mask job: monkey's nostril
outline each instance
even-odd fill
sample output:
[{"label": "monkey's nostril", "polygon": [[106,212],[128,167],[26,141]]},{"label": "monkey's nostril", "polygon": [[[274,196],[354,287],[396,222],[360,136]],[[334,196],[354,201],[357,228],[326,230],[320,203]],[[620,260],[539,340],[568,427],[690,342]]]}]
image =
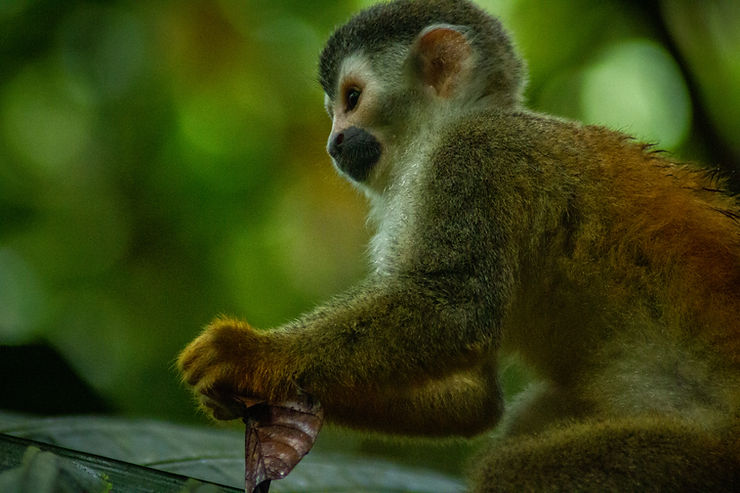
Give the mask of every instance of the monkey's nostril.
[{"label": "monkey's nostril", "polygon": [[328,151],[331,157],[336,159],[341,153],[341,146],[344,140],[344,132],[341,132],[332,138],[329,146]]}]

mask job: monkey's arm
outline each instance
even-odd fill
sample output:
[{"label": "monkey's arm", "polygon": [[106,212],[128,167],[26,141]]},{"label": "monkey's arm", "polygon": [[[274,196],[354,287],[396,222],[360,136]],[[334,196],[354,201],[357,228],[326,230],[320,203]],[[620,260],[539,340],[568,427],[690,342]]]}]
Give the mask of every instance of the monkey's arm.
[{"label": "monkey's arm", "polygon": [[441,434],[473,434],[494,423],[500,414],[500,400],[493,363],[487,365],[495,338],[489,319],[475,320],[476,316],[483,317],[480,302],[459,283],[442,279],[436,281],[405,279],[383,290],[370,282],[293,323],[271,331],[257,331],[241,322],[225,319],[217,320],[181,354],[179,362],[184,378],[214,411],[216,418],[233,418],[227,407],[232,395],[261,396],[278,403],[301,390],[319,398],[330,416],[348,424],[408,433]]}]

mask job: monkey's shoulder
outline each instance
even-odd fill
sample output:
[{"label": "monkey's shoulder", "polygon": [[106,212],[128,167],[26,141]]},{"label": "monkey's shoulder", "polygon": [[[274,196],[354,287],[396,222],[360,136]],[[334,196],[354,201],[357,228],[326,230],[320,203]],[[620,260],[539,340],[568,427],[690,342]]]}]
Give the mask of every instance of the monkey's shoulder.
[{"label": "monkey's shoulder", "polygon": [[644,147],[625,134],[600,126],[583,124],[579,122],[524,110],[512,112],[496,111],[485,111],[462,117],[450,124],[442,135],[440,142],[440,149],[450,148],[465,149],[481,153],[508,153],[518,156],[532,155],[571,158],[575,156],[594,156],[606,149],[618,148],[640,152]]},{"label": "monkey's shoulder", "polygon": [[[515,112],[486,111],[464,116],[453,121],[440,133],[431,159],[433,169],[446,180],[458,181],[467,180],[470,175],[489,186],[491,182],[505,184],[512,179],[540,179],[545,172],[551,180],[567,179],[567,175],[576,175],[604,160],[602,156],[607,148],[631,147],[626,136],[601,127],[588,126],[578,123],[523,110]],[[636,148],[627,152],[641,153],[640,149]]]}]

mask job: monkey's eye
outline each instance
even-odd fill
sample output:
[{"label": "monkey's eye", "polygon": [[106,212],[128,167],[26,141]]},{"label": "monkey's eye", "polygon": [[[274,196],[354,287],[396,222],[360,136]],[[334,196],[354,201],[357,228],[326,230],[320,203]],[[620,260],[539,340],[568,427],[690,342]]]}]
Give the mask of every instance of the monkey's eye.
[{"label": "monkey's eye", "polygon": [[361,94],[361,90],[353,87],[348,90],[345,97],[345,103],[346,107],[345,111],[350,112],[355,109],[358,103]]}]

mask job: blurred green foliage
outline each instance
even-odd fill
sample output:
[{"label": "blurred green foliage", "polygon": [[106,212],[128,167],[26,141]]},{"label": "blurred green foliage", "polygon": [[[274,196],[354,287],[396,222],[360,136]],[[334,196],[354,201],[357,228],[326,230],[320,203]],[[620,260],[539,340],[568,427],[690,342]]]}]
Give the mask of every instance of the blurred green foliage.
[{"label": "blurred green foliage", "polygon": [[[0,4],[0,344],[13,345],[46,340],[121,414],[193,420],[193,409],[171,366],[177,351],[218,312],[238,315],[263,328],[280,324],[362,277],[364,271],[365,207],[363,199],[337,177],[323,151],[329,127],[315,73],[316,57],[332,28],[368,2],[232,0],[155,1],[3,0]],[[619,128],[674,152],[679,158],[707,162],[733,172],[740,164],[740,1],[690,2],[486,0],[479,3],[502,18],[528,62],[531,74],[527,95],[531,108]]]}]

